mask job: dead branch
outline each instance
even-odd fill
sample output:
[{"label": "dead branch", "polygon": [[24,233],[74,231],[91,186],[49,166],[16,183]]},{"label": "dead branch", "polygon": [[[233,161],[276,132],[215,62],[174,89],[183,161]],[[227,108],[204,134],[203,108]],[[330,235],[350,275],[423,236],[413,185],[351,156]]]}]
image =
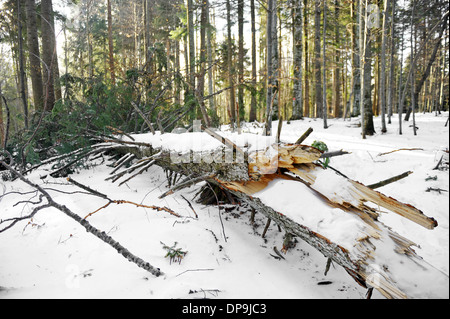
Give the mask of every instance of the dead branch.
[{"label": "dead branch", "polygon": [[232,148],[233,149],[237,152],[242,153],[240,154],[245,155],[245,152],[234,143],[228,139],[224,137],[223,137],[210,129],[203,126],[202,125],[202,129],[211,136],[219,141],[225,145]]},{"label": "dead branch", "polygon": [[107,207],[112,203],[117,204],[131,204],[137,206],[137,207],[148,208],[159,211],[163,211],[168,212],[168,213],[177,217],[181,217],[180,215],[176,213],[172,210],[166,207],[159,207],[157,206],[140,204],[133,202],[125,200],[113,200],[108,197],[108,196],[93,189],[76,181],[69,177],[69,178],[66,179],[71,183],[80,188],[94,195],[102,198],[108,200],[108,203],[94,211],[95,212],[90,213],[83,218],[85,219],[91,216],[97,212]]},{"label": "dead branch", "polygon": [[132,100],[131,104],[133,107],[145,122],[149,128],[153,135],[155,135],[155,131],[153,127],[151,122],[149,120],[145,115],[133,101]]},{"label": "dead branch", "polygon": [[383,153],[378,154],[377,156],[381,156],[389,154],[394,152],[403,151],[410,151],[419,150],[423,151],[423,149],[421,148],[403,148],[399,149]]},{"label": "dead branch", "polygon": [[[45,208],[53,207],[60,211],[77,222],[86,229],[86,231],[92,234],[113,248],[129,261],[135,263],[137,266],[146,270],[157,277],[163,274],[163,273],[160,269],[153,266],[147,262],[133,254],[118,242],[104,232],[94,227],[86,220],[74,213],[67,207],[54,201],[52,197],[40,186],[32,182],[25,177],[2,160],[0,160],[0,163],[14,175],[18,177],[22,181],[28,185],[38,190],[46,199],[48,203],[34,208],[30,215],[34,215],[39,211]],[[6,229],[0,230],[3,231],[13,226],[9,225]],[[18,220],[14,220],[14,224],[18,222]]]},{"label": "dead branch", "polygon": [[340,150],[338,151],[328,152],[324,153],[319,157],[322,158],[328,158],[338,156],[349,154],[352,154],[346,151]]},{"label": "dead branch", "polygon": [[198,215],[190,202],[182,195],[181,196],[188,204],[191,209],[195,215],[196,218],[198,218]]},{"label": "dead branch", "polygon": [[411,171],[407,171],[409,172],[406,172],[396,176],[390,178],[367,186],[368,187],[372,189],[376,189],[377,188],[382,187],[389,184],[404,178],[408,176],[414,172]]},{"label": "dead branch", "polygon": [[214,178],[216,174],[210,174],[202,176],[201,176],[186,180],[178,184],[163,194],[159,196],[159,200],[167,196],[172,194],[176,191],[185,188],[190,187],[190,186],[206,180]]},{"label": "dead branch", "polygon": [[314,130],[310,127],[296,142],[295,144],[301,144],[313,131]]}]

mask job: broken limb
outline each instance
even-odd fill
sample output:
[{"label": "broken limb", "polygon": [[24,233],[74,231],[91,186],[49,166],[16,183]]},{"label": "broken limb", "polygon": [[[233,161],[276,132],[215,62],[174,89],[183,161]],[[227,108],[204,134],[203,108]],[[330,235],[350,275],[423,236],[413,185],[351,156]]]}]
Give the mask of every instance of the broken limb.
[{"label": "broken limb", "polygon": [[408,176],[414,172],[410,171],[409,171],[404,173],[390,178],[367,186],[368,187],[372,189],[376,189],[377,188],[382,187],[389,184],[404,178]]},{"label": "broken limb", "polygon": [[301,144],[313,131],[314,130],[310,127],[296,142],[295,144]]},{"label": "broken limb", "polygon": [[423,149],[421,148],[402,148],[400,149],[399,149],[383,153],[378,154],[378,156],[386,155],[394,152],[403,151],[410,151],[419,150],[423,151]]},{"label": "broken limb", "polygon": [[74,180],[69,177],[67,180],[76,186],[81,188],[96,196],[100,197],[104,199],[108,200],[108,203],[94,211],[85,216],[84,219],[86,219],[102,209],[106,208],[107,207],[112,203],[117,204],[130,204],[134,205],[138,207],[147,208],[159,211],[164,211],[168,213],[177,217],[181,217],[180,215],[176,213],[172,210],[166,207],[159,207],[157,206],[140,204],[133,202],[125,200],[113,200],[109,198],[108,197],[108,196],[97,191],[92,189],[89,187],[78,182]]},{"label": "broken limb", "polygon": [[172,194],[176,191],[185,188],[190,187],[190,186],[206,180],[211,179],[215,177],[215,174],[208,174],[210,175],[201,176],[186,180],[178,184],[163,194],[159,196],[159,200],[167,196]]},{"label": "broken limb", "polygon": [[[155,267],[132,253],[122,245],[104,232],[92,226],[87,220],[82,218],[70,210],[69,208],[54,201],[52,197],[40,186],[32,182],[25,177],[2,160],[0,160],[0,163],[14,175],[15,175],[22,181],[28,185],[38,190],[46,199],[48,203],[34,208],[32,212],[33,215],[42,209],[51,207],[55,208],[74,220],[86,229],[86,231],[92,234],[113,248],[129,261],[135,263],[138,267],[142,268],[157,277],[164,274],[159,268]],[[7,228],[13,227],[11,225]]]}]

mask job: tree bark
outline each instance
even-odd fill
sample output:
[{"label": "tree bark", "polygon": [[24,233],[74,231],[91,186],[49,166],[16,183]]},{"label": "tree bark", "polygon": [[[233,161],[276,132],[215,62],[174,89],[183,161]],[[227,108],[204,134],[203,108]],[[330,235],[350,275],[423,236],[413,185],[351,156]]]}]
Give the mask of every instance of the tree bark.
[{"label": "tree bark", "polygon": [[17,0],[17,18],[18,40],[19,72],[20,92],[20,96],[23,108],[24,114],[24,123],[25,129],[28,129],[28,104],[26,94],[25,76],[24,63],[25,65],[23,50],[22,26],[22,15],[21,0]]},{"label": "tree bark", "polygon": [[251,97],[251,103],[250,108],[249,121],[252,122],[256,121],[257,113],[257,105],[256,92],[257,70],[256,47],[256,30],[255,7],[255,0],[251,0],[250,5],[251,21],[252,43],[252,75],[251,82],[252,86]]},{"label": "tree bark", "polygon": [[327,11],[326,0],[323,0],[323,52],[322,56],[323,68],[323,84],[322,82],[323,88],[323,128],[326,129],[328,128],[327,122],[328,110],[327,97],[327,93],[326,88],[327,90],[326,71],[326,31],[327,15]]},{"label": "tree bark", "polygon": [[52,111],[55,101],[55,92],[54,81],[55,77],[54,70],[54,65],[56,58],[56,53],[54,40],[54,33],[52,21],[52,0],[41,0],[41,21],[42,47],[44,90],[44,109],[48,111]]},{"label": "tree bark", "polygon": [[240,129],[240,122],[244,120],[245,116],[244,95],[244,0],[238,0],[237,6],[238,16],[238,114],[239,112],[238,120],[238,126]]},{"label": "tree bark", "polygon": [[339,22],[340,16],[340,1],[336,0],[334,2],[334,7],[335,35],[335,48],[334,52],[335,56],[335,63],[333,77],[333,112],[334,118],[340,118],[342,113],[341,112],[341,78],[340,73],[341,65],[340,56],[341,52],[340,47],[340,26]]},{"label": "tree bark", "polygon": [[236,111],[235,104],[236,106],[235,97],[235,90],[234,85],[235,85],[233,77],[234,75],[232,63],[232,44],[231,21],[231,7],[230,0],[226,0],[227,22],[227,57],[228,79],[228,85],[232,87],[229,91],[228,111],[230,119],[230,124],[233,132],[235,128],[236,118]]},{"label": "tree bark", "polygon": [[112,15],[111,0],[107,0],[107,12],[108,32],[108,39],[109,59],[109,68],[112,84],[115,85],[115,77],[114,56],[113,42],[112,31]]},{"label": "tree bark", "polygon": [[293,88],[293,106],[292,119],[297,120],[303,118],[303,74],[302,70],[303,66],[303,25],[302,12],[303,14],[302,0],[295,0],[293,4],[293,43],[294,41],[293,54],[294,58],[293,59],[294,79]]},{"label": "tree bark", "polygon": [[322,85],[321,58],[320,33],[321,27],[320,29],[321,11],[321,0],[315,0],[315,23],[314,50],[315,54],[314,58],[315,68],[315,109],[316,117],[323,117],[323,98]]},{"label": "tree bark", "polygon": [[43,110],[44,97],[43,94],[44,90],[43,87],[41,66],[39,44],[37,30],[36,6],[34,0],[25,0],[25,7],[27,26],[27,41],[29,53],[29,66],[32,85],[34,106],[36,110],[41,111]]},{"label": "tree bark", "polygon": [[388,23],[387,18],[390,8],[390,0],[385,0],[384,3],[383,24],[382,29],[382,36],[381,59],[381,66],[379,100],[380,98],[381,114],[381,119],[382,125],[381,132],[386,133],[387,131],[385,118],[386,110],[386,51],[387,33],[388,29],[387,24]]}]

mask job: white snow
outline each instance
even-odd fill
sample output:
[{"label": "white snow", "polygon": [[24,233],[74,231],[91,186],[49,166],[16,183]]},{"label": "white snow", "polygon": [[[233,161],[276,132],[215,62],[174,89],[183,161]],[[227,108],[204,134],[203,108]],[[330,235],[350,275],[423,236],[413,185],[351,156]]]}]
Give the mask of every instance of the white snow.
[{"label": "white snow", "polygon": [[[165,173],[156,166],[121,186],[105,181],[112,169],[98,159],[95,166],[72,174],[72,178],[115,199],[127,200],[148,205],[166,206],[184,217],[178,218],[169,214],[126,204],[112,204],[88,218],[94,226],[106,232],[136,255],[162,270],[166,275],[156,278],[127,260],[67,216],[53,208],[40,211],[32,221],[24,220],[0,234],[0,298],[275,298],[364,298],[366,292],[339,266],[334,267],[324,276],[326,258],[313,248],[301,241],[280,260],[273,258],[275,246],[281,249],[283,235],[273,223],[263,240],[260,236],[267,220],[260,214],[256,215],[257,228],[249,224],[249,210],[242,206],[230,212],[216,206],[205,207],[192,200],[202,184],[178,192],[163,199],[157,197],[168,190]],[[426,262],[449,275],[449,171],[432,170],[449,146],[448,127],[444,127],[448,112],[438,116],[431,114],[416,114],[418,135],[414,136],[408,122],[404,124],[404,135],[397,135],[398,122],[395,116],[387,134],[378,134],[361,140],[360,129],[354,125],[358,120],[328,119],[329,128],[324,130],[320,119],[307,119],[283,125],[281,141],[294,143],[310,126],[315,130],[303,143],[310,144],[315,140],[325,141],[330,151],[344,149],[352,154],[332,158],[330,164],[351,178],[365,184],[371,184],[410,170],[413,174],[404,179],[380,188],[380,192],[416,207],[437,220],[439,225],[435,230],[428,230],[395,214],[382,213],[381,221],[403,236],[421,245],[414,249]],[[333,218],[322,220],[324,205],[310,192],[302,192],[303,184],[276,180],[277,194],[270,193],[271,186],[258,195],[263,200],[270,200],[276,210],[300,219],[318,231],[349,244],[359,232],[349,233],[348,229],[364,230],[359,221],[330,208],[326,213]],[[104,199],[81,193],[70,193],[80,190],[62,178],[39,179],[52,168],[44,166],[26,176],[47,189],[56,202],[63,204],[82,217],[106,204]],[[39,202],[39,195],[21,181],[0,181],[0,220],[29,214],[34,206],[23,201]],[[194,145],[203,151],[222,147],[221,143],[203,133],[135,135],[136,140],[150,143],[181,152]],[[227,131],[220,133],[240,145],[261,149],[259,139],[251,133],[261,130],[248,125],[240,138]],[[188,253],[180,264],[169,262],[161,241],[171,247],[174,243]],[[304,207],[297,207],[294,202],[287,200],[292,192],[303,199]],[[403,267],[405,276],[415,275],[398,261],[389,260],[391,267]],[[379,154],[401,148],[420,148],[424,150],[401,151],[379,156]],[[198,215],[198,220],[181,195],[191,202]],[[441,188],[448,192],[425,192],[428,187]],[[329,185],[318,176],[317,187]],[[380,119],[375,117],[376,131],[380,132]],[[331,281],[331,285],[317,285],[324,280]],[[383,298],[375,290],[372,298]],[[334,193],[342,195],[341,189],[334,189]],[[442,292],[442,298],[448,298],[448,292]],[[437,180],[424,181],[428,176]],[[429,278],[429,285],[433,285],[433,278]]]}]

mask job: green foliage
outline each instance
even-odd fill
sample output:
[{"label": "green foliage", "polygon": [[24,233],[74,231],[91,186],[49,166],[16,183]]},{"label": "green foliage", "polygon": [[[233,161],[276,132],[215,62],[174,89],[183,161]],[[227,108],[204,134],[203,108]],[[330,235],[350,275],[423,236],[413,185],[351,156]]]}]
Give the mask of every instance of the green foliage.
[{"label": "green foliage", "polygon": [[[311,145],[311,146],[316,148],[323,152],[327,152],[328,151],[328,147],[324,142],[320,141],[314,141]],[[329,158],[325,158],[324,162],[322,164],[324,168],[327,168],[329,164],[330,160]]]},{"label": "green foliage", "polygon": [[167,255],[166,253],[165,258],[169,257],[170,263],[173,261],[175,261],[179,263],[181,263],[182,259],[186,256],[187,252],[188,251],[184,251],[180,248],[174,248],[177,246],[177,242],[176,242],[170,247],[165,244],[161,242],[161,245],[162,243],[164,249],[167,250]]}]

